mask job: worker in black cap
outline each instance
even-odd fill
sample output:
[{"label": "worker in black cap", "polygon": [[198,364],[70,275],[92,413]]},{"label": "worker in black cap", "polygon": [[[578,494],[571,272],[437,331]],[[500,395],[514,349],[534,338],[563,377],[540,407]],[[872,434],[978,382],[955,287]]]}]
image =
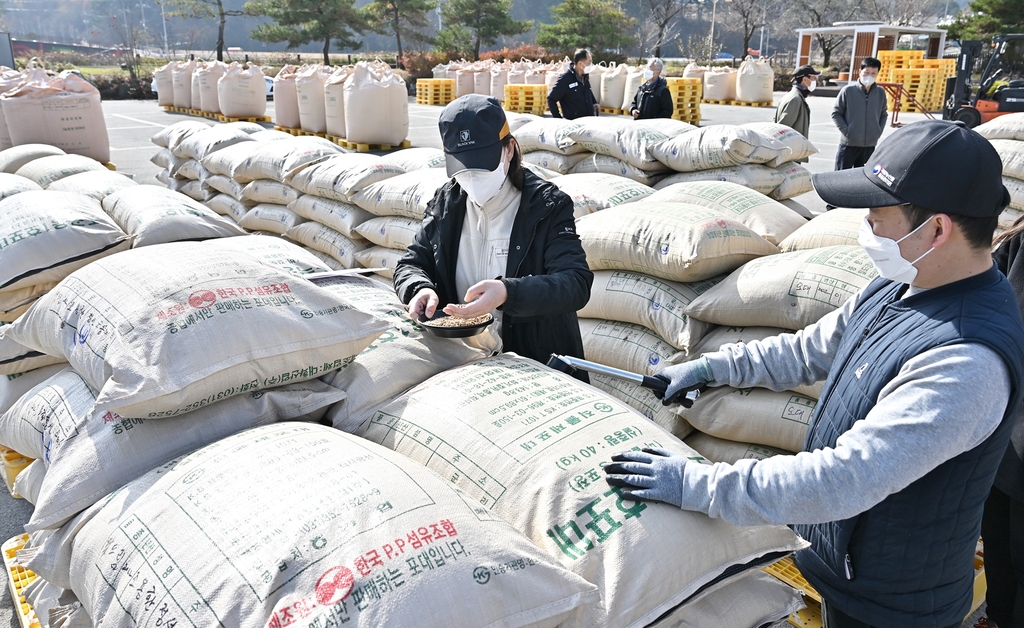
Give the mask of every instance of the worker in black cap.
[{"label": "worker in black cap", "polygon": [[441,188],[429,204],[419,233],[395,269],[395,290],[413,318],[433,317],[438,309],[453,317],[470,318],[492,313],[505,349],[545,363],[552,353],[583,357],[583,344],[576,314],[589,300],[593,276],[575,228],[573,201],[555,186],[544,181],[523,167],[519,147],[510,133],[505,114],[498,100],[479,95],[465,95],[446,106],[438,120],[450,181]]},{"label": "worker in black cap", "polygon": [[1002,162],[990,142],[960,123],[923,121],[903,127],[881,143],[865,167],[813,175],[814,188],[825,201],[840,207],[870,207],[858,237],[879,276],[830,314],[799,332],[725,347],[655,374],[668,381],[666,402],[702,386],[765,387],[780,391],[825,380],[823,391],[811,416],[802,453],[708,465],[663,449],[617,453],[605,468],[610,484],[625,488],[624,496],[666,502],[739,525],[790,524],[811,546],[794,556],[800,571],[823,598],[824,625],[829,628],[958,628],[972,605],[975,556],[985,502],[1007,447],[1024,391],[1024,326],[1012,288],[991,258],[992,233],[1010,198],[1001,181]]},{"label": "worker in black cap", "polygon": [[[805,98],[816,89],[816,77],[821,74],[810,65],[805,65],[798,68],[794,73],[791,80],[794,87],[783,98],[778,105],[774,122],[788,126],[800,133],[806,138],[809,134],[810,116],[810,110]],[[800,161],[807,161],[806,158]]]}]

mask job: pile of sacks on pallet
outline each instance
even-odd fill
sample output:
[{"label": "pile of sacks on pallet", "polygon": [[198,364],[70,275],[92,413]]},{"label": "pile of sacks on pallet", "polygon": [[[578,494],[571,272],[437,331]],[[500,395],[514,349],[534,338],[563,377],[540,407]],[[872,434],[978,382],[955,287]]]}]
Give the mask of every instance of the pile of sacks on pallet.
[{"label": "pile of sacks on pallet", "polygon": [[264,75],[259,65],[233,62],[229,64],[217,61],[206,62],[189,60],[180,62],[170,62],[153,72],[153,82],[160,106],[173,107],[239,118],[262,117],[266,112],[266,89]]},{"label": "pile of sacks on pallet", "polygon": [[389,65],[380,61],[364,62],[353,65],[327,66],[318,64],[283,67],[274,79],[275,122],[277,126],[290,129],[300,129],[308,133],[323,134],[358,144],[398,145],[407,138],[409,125],[407,84]]},{"label": "pile of sacks on pallet", "polygon": [[28,144],[44,144],[60,148],[63,152],[84,156],[103,163],[110,162],[109,142],[98,89],[73,70],[55,74],[36,66],[34,61],[24,70],[20,71],[0,66],[0,150]]},{"label": "pile of sacks on pallet", "polygon": [[985,124],[976,127],[976,131],[991,142],[1001,157],[1003,164],[1003,183],[1009,192],[1011,200],[1009,206],[1001,215],[999,221],[999,230],[1009,229],[1024,213],[1024,113],[1015,113],[998,117]]},{"label": "pile of sacks on pallet", "polygon": [[683,76],[689,78],[701,78],[703,82],[703,99],[714,101],[735,101],[751,103],[773,103],[774,70],[767,60],[753,58],[748,56],[737,69],[725,66],[700,66],[695,62],[691,62],[684,70]]},{"label": "pile of sacks on pallet", "polygon": [[[739,125],[715,125],[698,128],[678,120],[633,120],[602,117],[581,118],[573,121],[517,115],[519,127],[513,132],[523,151],[526,162],[567,176],[551,181],[564,189],[571,179],[580,182],[571,188],[594,193],[607,186],[631,188],[650,193],[682,182],[701,181],[727,181],[742,185],[778,200],[791,199],[812,190],[810,172],[798,162],[817,152],[816,148],[800,134],[785,126],[769,122],[762,122]],[[589,213],[578,205],[577,215]],[[794,208],[806,214],[796,203],[790,203]],[[630,185],[624,178],[640,185]]]},{"label": "pile of sacks on pallet", "polygon": [[[616,397],[521,357],[500,353],[500,340],[489,332],[468,341],[437,338],[409,319],[390,287],[362,277],[310,277],[330,269],[321,259],[284,238],[250,234],[179,192],[142,184],[80,193],[97,173],[88,171],[73,191],[23,191],[3,180],[12,195],[0,202],[0,296],[27,290],[27,310],[4,317],[0,340],[0,444],[36,460],[17,477],[16,490],[35,505],[17,562],[40,577],[24,592],[43,626],[142,623],[249,626],[356,623],[429,626],[758,626],[782,618],[803,605],[799,593],[758,569],[807,545],[784,526],[737,527],[663,504],[632,502],[604,483],[599,465],[624,448],[658,445],[695,457],[699,453]],[[406,150],[400,164],[346,152],[316,138],[227,140],[240,126],[200,127],[189,121],[155,139],[177,149],[182,143],[208,173],[217,154],[252,181],[300,186],[326,216],[348,202],[386,198],[380,185],[424,172],[445,174]],[[17,167],[22,172],[49,157],[39,157]]]}]

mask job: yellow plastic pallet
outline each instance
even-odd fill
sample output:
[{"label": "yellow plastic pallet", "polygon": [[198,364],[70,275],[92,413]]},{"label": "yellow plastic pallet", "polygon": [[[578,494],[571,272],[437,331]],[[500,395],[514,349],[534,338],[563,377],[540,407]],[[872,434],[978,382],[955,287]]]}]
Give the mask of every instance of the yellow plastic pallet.
[{"label": "yellow plastic pallet", "polygon": [[39,576],[23,567],[14,564],[16,552],[24,546],[29,538],[26,533],[15,537],[4,543],[0,548],[2,552],[10,593],[18,614],[19,621],[22,628],[40,628],[41,624],[38,620],[33,609],[27,602],[23,594],[24,589]]},{"label": "yellow plastic pallet", "polygon": [[410,148],[412,143],[408,140],[403,140],[399,145],[361,143],[353,142],[339,138],[330,140],[346,149],[358,152],[383,151],[389,151]]},{"label": "yellow plastic pallet", "polygon": [[19,473],[35,460],[29,458],[11,449],[0,446],[0,473],[11,495],[17,499],[21,499],[21,496],[17,494],[14,488],[15,481]]},{"label": "yellow plastic pallet", "polygon": [[266,122],[268,123],[272,121],[269,116],[259,116],[237,117],[229,117],[222,114],[217,114],[216,117],[221,123],[246,122],[250,122],[257,123]]},{"label": "yellow plastic pallet", "polygon": [[283,132],[288,133],[294,136],[300,135],[302,129],[297,129],[278,126],[274,125],[274,130]]},{"label": "yellow plastic pallet", "polygon": [[517,113],[527,113],[540,116],[544,115],[546,111],[546,103],[542,106],[538,104],[529,106],[522,105],[518,105],[506,102],[502,107],[507,111]]},{"label": "yellow plastic pallet", "polygon": [[712,104],[757,107],[768,107],[774,104],[771,102],[747,102],[735,100],[714,100],[702,99],[701,102],[707,104]]}]

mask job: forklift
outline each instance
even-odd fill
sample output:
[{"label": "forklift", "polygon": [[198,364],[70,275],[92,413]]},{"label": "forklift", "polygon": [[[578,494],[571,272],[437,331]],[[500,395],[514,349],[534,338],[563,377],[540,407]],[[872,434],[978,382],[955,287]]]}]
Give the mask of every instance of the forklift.
[{"label": "forklift", "polygon": [[971,128],[1005,114],[1024,111],[1024,34],[995,35],[990,45],[991,54],[984,66],[976,91],[972,89],[971,80],[975,67],[984,49],[984,42],[976,40],[961,41],[961,50],[957,60],[956,75],[947,79],[943,111],[943,119],[963,122]]}]

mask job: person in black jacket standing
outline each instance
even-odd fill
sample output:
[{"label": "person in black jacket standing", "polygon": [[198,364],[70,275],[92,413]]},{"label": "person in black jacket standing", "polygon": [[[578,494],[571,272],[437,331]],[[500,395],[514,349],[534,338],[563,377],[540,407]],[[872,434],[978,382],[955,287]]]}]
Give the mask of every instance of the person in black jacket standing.
[{"label": "person in black jacket standing", "polygon": [[561,75],[550,91],[547,99],[550,112],[556,118],[574,119],[587,116],[597,116],[599,112],[599,106],[590,85],[589,75],[593,68],[592,57],[589,51],[581,48],[574,53],[573,66]]},{"label": "person in black jacket standing", "polygon": [[652,58],[648,63],[644,71],[645,82],[639,87],[629,111],[634,119],[644,119],[671,118],[674,110],[673,100],[666,81],[661,76],[664,66],[663,62],[657,58]]},{"label": "person in black jacket standing", "polygon": [[438,190],[428,207],[420,230],[396,267],[394,278],[396,293],[414,319],[433,316],[438,308],[452,316],[469,318],[492,313],[505,350],[546,363],[552,353],[583,357],[583,345],[576,312],[589,301],[593,277],[575,227],[572,201],[567,195],[522,167],[521,156],[499,101],[479,95],[467,95],[447,105],[438,122],[445,150],[447,173],[454,178]]},{"label": "person in black jacket standing", "polygon": [[[982,524],[982,535],[985,545],[986,597],[989,626],[993,628],[1024,628],[1024,406],[1018,410],[1009,446],[1004,456],[986,504]],[[997,238],[994,259],[997,266],[1007,277],[1014,291],[1020,308],[1024,312],[1024,219],[1019,219],[1009,230]]]}]

